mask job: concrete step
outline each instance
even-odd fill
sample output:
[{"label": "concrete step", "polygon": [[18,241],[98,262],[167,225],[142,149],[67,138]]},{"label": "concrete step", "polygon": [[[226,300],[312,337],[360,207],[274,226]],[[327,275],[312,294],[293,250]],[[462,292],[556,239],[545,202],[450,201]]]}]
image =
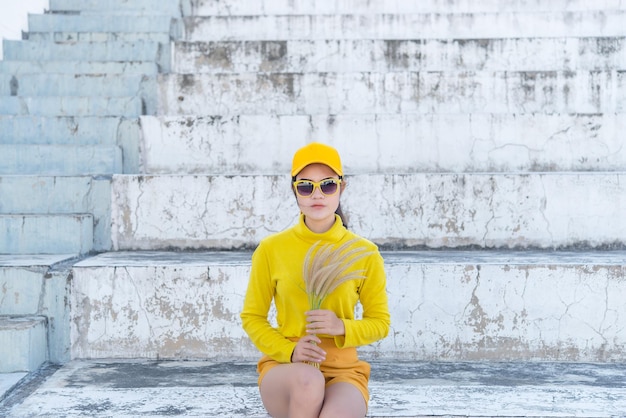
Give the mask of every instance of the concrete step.
[{"label": "concrete step", "polygon": [[0,373],[29,372],[37,370],[48,358],[47,353],[46,320],[44,317],[29,316],[23,317],[0,316],[0,358],[2,358],[2,362],[0,362]]},{"label": "concrete step", "polygon": [[140,32],[76,32],[64,31],[62,27],[57,30],[52,32],[30,32],[26,34],[28,41],[36,42],[51,42],[65,44],[73,44],[91,42],[89,43],[120,42],[134,43],[141,42],[145,43],[150,42],[158,43],[164,50],[169,45],[170,37],[169,33],[154,32],[150,33]]},{"label": "concrete step", "polygon": [[[508,362],[504,363],[466,362],[383,361],[368,358],[371,364],[370,397],[367,417],[426,417],[430,416],[499,417],[540,416],[544,417],[585,416],[620,416],[626,407],[625,364],[604,363]],[[72,361],[58,370],[47,371],[33,391],[21,397],[9,398],[4,407],[0,403],[0,412],[15,418],[52,416],[85,417],[188,416],[192,417],[269,418],[262,405],[256,383],[257,377],[254,362],[202,362],[122,360],[104,360]]]},{"label": "concrete step", "polygon": [[123,157],[121,148],[115,145],[88,145],[78,146],[74,145],[0,144],[0,175],[15,174],[66,175],[105,175],[123,172]]},{"label": "concrete step", "polygon": [[142,32],[149,33],[153,32],[164,33],[170,33],[170,27],[172,19],[172,15],[128,15],[109,13],[100,13],[89,15],[61,14],[30,14],[28,17],[28,32],[55,32],[60,30],[68,32]]},{"label": "concrete step", "polygon": [[[0,255],[0,315],[9,316],[29,316],[44,317],[46,321],[46,335],[48,360],[52,362],[61,363],[69,360],[69,284],[71,280],[70,270],[71,264],[78,260],[78,254],[54,254],[50,255],[34,254],[21,255]],[[19,352],[23,347],[10,344],[4,351],[14,350]],[[0,398],[2,398],[2,391],[0,387]],[[15,355],[24,353],[12,353]]]},{"label": "concrete step", "polygon": [[55,262],[61,257],[66,258],[71,256],[46,255],[40,256],[28,256],[29,262],[26,262],[26,256],[14,256],[0,255],[0,317],[36,315],[40,314],[39,310],[45,305],[46,293],[46,275],[50,267],[50,262]]},{"label": "concrete step", "polygon": [[151,0],[111,0],[104,2],[97,0],[49,0],[49,10],[54,13],[63,12],[76,12],[82,14],[88,14],[93,13],[98,14],[115,12],[116,13],[122,13],[149,15],[153,14],[158,15],[168,15],[175,16],[180,15],[180,7],[176,1],[169,1],[155,2]]},{"label": "concrete step", "polygon": [[[347,175],[348,185],[342,198],[342,203],[350,228],[386,248],[441,247],[516,248],[596,248],[625,247],[626,224],[622,215],[626,189],[623,172],[543,172],[539,173],[435,173]],[[114,250],[222,249],[252,248],[266,235],[281,230],[294,223],[299,212],[291,189],[289,175],[171,175],[167,176],[129,175],[114,175],[112,186],[112,238]],[[349,153],[343,152],[344,160],[350,161]]]},{"label": "concrete step", "polygon": [[[142,141],[141,148],[142,172],[148,174],[189,174],[204,173],[219,174],[288,173],[293,152],[307,140],[325,142],[351,152],[344,164],[346,173],[476,172],[529,171],[618,171],[626,166],[626,151],[623,146],[623,134],[626,130],[626,116],[622,114],[423,114],[254,115],[220,116],[141,116]],[[258,149],[263,149],[266,157],[259,158]]]},{"label": "concrete step", "polygon": [[40,96],[32,97],[3,97],[0,101],[0,114],[19,115],[56,116],[70,116],[74,117],[87,116],[118,116],[135,117],[148,113],[148,105],[140,96],[112,97],[66,97],[50,96],[44,97]]},{"label": "concrete step", "polygon": [[[85,97],[97,96],[107,98],[93,103],[109,105],[109,99],[114,97],[127,98],[135,94],[141,101],[141,113],[146,114],[153,114],[156,109],[157,82],[154,76],[137,74],[27,74],[18,74],[14,75],[0,74],[0,96],[47,97],[56,96]],[[69,99],[70,104],[75,104],[74,100]]]},{"label": "concrete step", "polygon": [[37,74],[44,73],[67,74],[139,74],[154,75],[158,73],[158,67],[156,63],[145,61],[64,61],[60,60],[56,61],[28,60],[23,61],[9,60],[0,61],[0,73],[15,75],[20,74]]},{"label": "concrete step", "polygon": [[[549,11],[555,12],[568,11],[611,10],[625,10],[626,6],[622,0],[602,0],[596,1],[591,4],[585,0],[553,0],[549,2],[538,0],[482,0],[478,2],[470,0],[430,0],[414,1],[392,0],[337,0],[332,2],[321,0],[260,0],[252,2],[244,0],[182,0],[181,5],[184,15],[209,16],[217,15],[228,16],[272,15],[350,14],[357,13],[399,14],[424,13],[446,13],[511,12]],[[60,0],[51,0],[51,8]]]},{"label": "concrete step", "polygon": [[12,373],[0,373],[0,411],[2,408],[2,401],[29,375],[29,373],[23,372],[16,372]]},{"label": "concrete step", "polygon": [[[626,314],[625,251],[573,252],[531,251],[521,252],[491,251],[428,251],[384,252],[391,321],[390,335],[380,342],[360,349],[361,353],[371,358],[397,361],[419,359],[454,361],[478,360],[483,361],[531,360],[592,362],[623,361],[626,332],[620,323]],[[71,351],[73,359],[104,358],[199,359],[215,361],[254,360],[260,356],[241,327],[239,316],[248,279],[251,254],[246,252],[115,252],[97,255],[74,264],[71,294]]]},{"label": "concrete step", "polygon": [[93,96],[116,97],[142,93],[149,93],[156,89],[155,78],[147,75],[133,74],[129,75],[121,74],[22,74],[13,75],[0,74],[0,96]]},{"label": "concrete step", "polygon": [[3,53],[5,61],[32,61],[36,62],[51,61],[67,61],[64,65],[69,66],[75,62],[82,61],[86,66],[88,62],[131,62],[144,61],[152,64],[156,63],[169,69],[169,51],[157,42],[140,40],[131,42],[121,41],[99,42],[81,42],[53,43],[49,41],[15,41],[5,40]]},{"label": "concrete step", "polygon": [[[13,214],[36,215],[42,216],[48,214],[58,216],[62,214],[90,213],[93,218],[93,248],[96,252],[110,249],[111,241],[110,221],[111,217],[111,197],[110,177],[75,176],[49,177],[38,173],[31,175],[0,176],[0,194],[2,198],[0,205],[0,214],[9,215]],[[47,242],[52,250],[55,245],[55,239]]]},{"label": "concrete step", "polygon": [[172,71],[178,73],[281,72],[307,73],[316,72],[364,72],[478,70],[501,71],[513,69],[517,71],[563,71],[626,69],[626,38],[621,37],[607,38],[529,38],[470,40],[431,39],[427,40],[321,40],[255,41],[176,42],[174,46]]},{"label": "concrete step", "polygon": [[119,143],[137,142],[137,138],[123,138],[128,134],[139,130],[139,119],[130,119],[114,116],[98,117],[94,116],[80,117],[58,116],[54,117],[46,116],[14,115],[0,115],[0,144],[29,145],[39,144],[70,145],[78,146],[91,145],[115,146]]},{"label": "concrete step", "polygon": [[58,254],[68,253],[85,254],[91,252],[94,248],[94,223],[92,214],[70,214],[0,214],[0,229],[5,232],[0,238],[0,254]]},{"label": "concrete step", "polygon": [[584,11],[466,13],[460,14],[447,13],[363,14],[358,13],[342,15],[275,15],[187,17],[177,20],[172,33],[186,41],[259,40],[313,40],[336,39],[430,39],[445,38],[459,39],[543,37],[606,37],[626,35],[626,26],[622,24],[626,18],[626,10],[592,10]]},{"label": "concrete step", "polygon": [[474,71],[409,72],[307,73],[177,74],[159,74],[158,113],[172,115],[195,115],[200,108],[204,114],[217,115],[256,114],[261,112],[271,114],[331,114],[350,113],[354,114],[391,113],[618,113],[626,111],[626,72],[613,70],[597,72],[580,71],[572,72]]}]

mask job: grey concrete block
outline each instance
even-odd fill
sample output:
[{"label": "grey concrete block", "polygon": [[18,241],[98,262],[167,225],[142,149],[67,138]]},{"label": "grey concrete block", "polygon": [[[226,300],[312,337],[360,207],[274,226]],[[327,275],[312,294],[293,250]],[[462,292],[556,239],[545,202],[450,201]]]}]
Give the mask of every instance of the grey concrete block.
[{"label": "grey concrete block", "polygon": [[89,174],[98,175],[107,175],[123,172],[123,161],[122,150],[117,146],[84,145],[80,146],[66,145],[59,145],[1,144],[0,149],[0,175],[21,174],[39,174],[48,176],[61,175],[68,175],[72,176]]},{"label": "grey concrete block", "polygon": [[58,215],[50,214],[35,215],[4,214],[0,216],[0,229],[5,232],[0,238],[0,254],[53,254],[66,253],[86,254],[93,250],[94,241],[93,237],[94,233],[93,216],[89,214],[62,214]]},{"label": "grey concrete block", "polygon": [[27,372],[31,372],[37,370],[48,358],[47,353],[46,320],[42,317],[6,317],[4,316],[0,318],[0,357],[2,360],[0,363],[0,373]]}]

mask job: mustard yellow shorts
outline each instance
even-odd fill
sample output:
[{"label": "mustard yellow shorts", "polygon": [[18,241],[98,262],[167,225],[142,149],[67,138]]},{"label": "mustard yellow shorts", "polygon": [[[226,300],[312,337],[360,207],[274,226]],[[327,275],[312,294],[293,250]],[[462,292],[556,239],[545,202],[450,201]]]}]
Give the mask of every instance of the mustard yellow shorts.
[{"label": "mustard yellow shorts", "polygon": [[[366,361],[359,360],[357,352],[355,347],[341,349],[336,346],[333,338],[319,338],[323,341],[319,345],[326,353],[326,360],[320,364],[320,370],[324,375],[327,387],[333,384],[341,382],[346,382],[355,386],[362,393],[367,407],[369,400],[368,382],[370,377],[371,366]],[[266,373],[274,367],[281,364],[267,356],[263,356],[259,361],[257,365],[257,371],[259,374],[258,382],[259,386]]]}]

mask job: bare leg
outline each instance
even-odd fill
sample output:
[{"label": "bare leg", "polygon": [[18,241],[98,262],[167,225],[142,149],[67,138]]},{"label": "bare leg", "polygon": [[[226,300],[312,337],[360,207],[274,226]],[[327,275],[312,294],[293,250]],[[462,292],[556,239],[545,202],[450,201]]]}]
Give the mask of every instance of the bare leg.
[{"label": "bare leg", "polygon": [[281,364],[268,371],[261,382],[260,387],[261,398],[266,409],[273,418],[318,418],[324,400],[325,388],[325,381],[321,372],[312,366],[302,363],[295,363],[291,364]]},{"label": "bare leg", "polygon": [[321,418],[334,418],[338,417],[347,418],[361,418],[365,417],[367,410],[366,403],[361,392],[352,384],[345,382],[341,382],[330,385],[327,389],[322,410],[319,416]]}]

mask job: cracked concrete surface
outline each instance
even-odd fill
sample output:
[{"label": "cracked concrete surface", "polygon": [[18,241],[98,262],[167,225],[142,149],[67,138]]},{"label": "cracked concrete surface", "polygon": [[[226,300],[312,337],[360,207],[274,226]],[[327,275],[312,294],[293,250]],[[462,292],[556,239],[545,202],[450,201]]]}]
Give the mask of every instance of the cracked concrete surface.
[{"label": "cracked concrete surface", "polygon": [[[455,251],[403,252],[383,252],[386,264],[392,321],[389,337],[361,350],[374,358],[502,361],[511,359],[569,361],[625,361],[626,332],[622,324],[626,315],[626,291],[623,285],[625,255],[623,251],[588,253],[567,252]],[[204,253],[121,252],[104,254],[82,261],[75,266],[71,294],[71,358],[236,359],[252,360],[259,355],[241,328],[239,317],[249,273],[250,253]]]},{"label": "cracked concrete surface", "polygon": [[[559,173],[500,174],[484,173],[456,174],[452,173],[376,174],[350,176],[342,202],[352,229],[385,248],[458,248],[476,246],[483,248],[565,248],[577,246],[588,248],[611,248],[622,241],[626,229],[620,201],[614,197],[623,194],[626,185],[620,173]],[[112,186],[112,239],[115,250],[148,250],[164,248],[191,249],[253,248],[263,237],[292,225],[298,213],[287,175],[216,176],[199,174],[174,176],[115,175]],[[385,214],[385,222],[380,222],[380,214]],[[206,199],[209,195],[213,197],[209,206]],[[615,219],[609,226],[605,219]],[[364,211],[350,208],[369,208]]]},{"label": "cracked concrete surface", "polygon": [[[626,369],[624,364],[604,364],[533,362],[498,363],[377,361],[368,359],[372,366],[368,417],[483,416],[537,416],[552,417],[575,416],[623,416],[626,409]],[[250,417],[267,418],[257,391],[255,362],[229,363],[166,361],[91,360],[69,362],[29,392],[9,398],[0,405],[0,414],[17,418],[47,416],[80,417],[84,416],[101,417],[159,416]]]}]

